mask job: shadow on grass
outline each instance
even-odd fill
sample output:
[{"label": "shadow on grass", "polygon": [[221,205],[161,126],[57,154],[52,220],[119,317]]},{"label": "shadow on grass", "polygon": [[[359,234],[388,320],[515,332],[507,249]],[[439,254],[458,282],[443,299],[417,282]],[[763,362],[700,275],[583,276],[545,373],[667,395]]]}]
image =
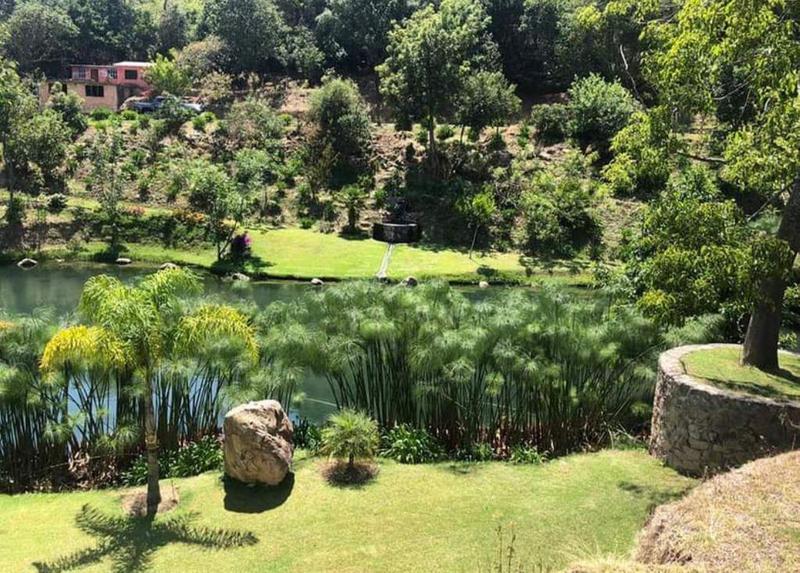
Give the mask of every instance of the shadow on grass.
[{"label": "shadow on grass", "polygon": [[251,255],[244,259],[236,260],[229,258],[224,258],[213,263],[210,268],[215,274],[226,274],[236,272],[259,273],[266,269],[274,266],[274,263],[265,260],[259,256],[255,255]]},{"label": "shadow on grass", "polygon": [[444,464],[438,464],[436,467],[451,474],[456,475],[465,476],[474,475],[481,471],[487,465],[481,462],[459,461],[454,461]]},{"label": "shadow on grass", "polygon": [[790,400],[800,400],[800,377],[785,369],[781,369],[768,374],[783,378],[783,385],[792,387],[793,392],[786,392],[777,387],[745,381],[740,381],[727,379],[701,378],[709,384],[717,387],[737,392],[785,401]]},{"label": "shadow on grass", "polygon": [[344,230],[338,234],[339,238],[350,241],[361,241],[366,240],[371,238],[370,234],[363,230],[359,229],[354,232],[350,231]]},{"label": "shadow on grass", "polygon": [[106,559],[111,560],[113,572],[139,572],[148,570],[153,555],[158,549],[174,543],[188,544],[211,550],[222,550],[254,545],[259,541],[252,532],[210,528],[190,525],[198,514],[188,514],[168,516],[156,520],[146,517],[131,517],[108,515],[85,504],[75,518],[78,529],[97,540],[95,547],[79,550],[48,562],[34,562],[33,565],[39,573],[54,573],[71,570],[96,564]]},{"label": "shadow on grass", "polygon": [[284,504],[291,494],[295,483],[295,473],[289,473],[281,484],[272,487],[257,485],[248,485],[226,476],[222,477],[225,492],[224,505],[226,510],[238,513],[260,513],[274,509]]},{"label": "shadow on grass", "polygon": [[688,484],[684,487],[676,490],[672,489],[664,489],[656,488],[650,485],[640,484],[627,481],[622,481],[617,484],[619,489],[632,494],[637,497],[647,502],[648,512],[653,510],[658,506],[677,500],[690,490],[692,486]]}]

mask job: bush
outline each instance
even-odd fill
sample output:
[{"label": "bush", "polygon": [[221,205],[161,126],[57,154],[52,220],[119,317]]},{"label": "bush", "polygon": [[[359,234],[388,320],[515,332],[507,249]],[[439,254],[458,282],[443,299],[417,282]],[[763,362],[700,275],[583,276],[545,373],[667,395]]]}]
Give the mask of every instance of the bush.
[{"label": "bush", "polygon": [[371,460],[377,453],[380,441],[377,423],[366,415],[352,410],[344,410],[330,416],[328,425],[322,431],[322,452],[331,457],[341,460],[347,460],[347,465],[352,468],[357,460]]},{"label": "bush", "polygon": [[293,437],[295,447],[305,449],[315,454],[319,452],[322,448],[322,433],[319,427],[309,422],[307,419],[303,418],[294,424],[294,433]]},{"label": "bush", "polygon": [[382,440],[383,446],[380,453],[384,456],[405,464],[415,464],[435,462],[443,456],[443,450],[437,442],[426,430],[413,428],[407,425],[402,425],[391,429],[383,435]]},{"label": "bush", "polygon": [[245,100],[234,103],[224,120],[220,122],[219,128],[216,132],[215,141],[222,151],[231,155],[237,151],[246,148],[271,150],[280,148],[280,139],[284,132],[284,122],[267,102],[257,98],[251,97]]},{"label": "bush", "polygon": [[158,110],[156,115],[160,120],[164,122],[164,126],[168,133],[176,133],[185,123],[193,118],[197,114],[193,111],[183,106],[178,98],[171,96],[167,96],[164,101],[162,106]]},{"label": "bush", "polygon": [[536,105],[531,109],[530,123],[535,128],[537,137],[542,143],[556,143],[565,140],[571,132],[571,123],[572,115],[571,108],[564,104],[548,104],[543,105]]},{"label": "bush", "polygon": [[194,130],[201,131],[205,131],[206,126],[216,121],[216,115],[211,112],[204,112],[199,115],[193,118],[192,122]]},{"label": "bush", "polygon": [[128,121],[135,121],[139,119],[139,115],[136,111],[132,110],[123,110],[120,115],[123,120]]},{"label": "bush", "polygon": [[48,196],[47,201],[47,210],[51,213],[56,214],[62,212],[66,208],[67,204],[67,198],[64,194],[56,193]]},{"label": "bush", "polygon": [[[159,452],[159,464],[162,478],[190,477],[204,472],[221,470],[223,465],[223,454],[220,442],[216,437],[208,436],[195,442],[191,442],[175,450],[165,450]],[[139,486],[147,483],[147,462],[146,455],[142,454],[136,458],[128,470],[122,474],[122,483],[127,486]]]},{"label": "bush", "polygon": [[451,125],[447,124],[442,124],[436,127],[435,135],[436,139],[440,141],[444,141],[451,138],[455,135],[455,131]]},{"label": "bush", "polygon": [[569,257],[585,246],[599,244],[601,237],[601,228],[593,211],[594,199],[594,189],[591,183],[572,175],[557,176],[548,172],[542,172],[535,177],[531,189],[522,197],[522,206],[524,218],[523,249],[527,254],[549,257]]},{"label": "bush", "polygon": [[93,109],[90,113],[91,120],[98,121],[102,121],[109,120],[113,114],[112,110],[102,107]]},{"label": "bush", "polygon": [[457,449],[455,452],[455,458],[462,461],[473,462],[482,462],[491,461],[494,457],[494,452],[491,444],[484,442],[476,442],[464,449]]},{"label": "bush", "polygon": [[569,89],[570,102],[569,104],[572,117],[572,134],[583,147],[596,146],[601,153],[607,153],[613,136],[627,125],[637,107],[635,100],[625,88],[617,82],[611,83],[607,82],[597,75],[593,74],[588,77],[576,80]]},{"label": "bush", "polygon": [[509,463],[520,464],[541,464],[547,461],[547,457],[545,453],[540,453],[537,448],[525,445],[516,445],[511,447],[508,459]]},{"label": "bush", "polygon": [[252,238],[246,233],[236,235],[232,240],[230,246],[230,254],[233,259],[241,261],[250,257],[252,253],[251,252]]}]

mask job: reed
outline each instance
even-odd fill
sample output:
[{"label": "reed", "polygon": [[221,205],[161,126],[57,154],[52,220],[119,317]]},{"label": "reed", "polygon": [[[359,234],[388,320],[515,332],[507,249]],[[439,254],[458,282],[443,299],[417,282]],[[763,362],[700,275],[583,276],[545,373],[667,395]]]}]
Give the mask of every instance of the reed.
[{"label": "reed", "polygon": [[267,310],[257,323],[266,331],[266,349],[278,362],[305,367],[327,378],[339,407],[365,411],[383,427],[407,424],[429,430],[454,449],[471,448],[475,442],[490,442],[501,455],[515,444],[535,445],[539,450],[559,454],[602,442],[610,429],[624,418],[634,397],[652,382],[652,372],[643,372],[642,365],[661,341],[656,329],[629,309],[611,308],[604,302],[580,302],[555,291],[512,291],[475,304],[444,284],[432,283],[414,289],[358,283],[332,287],[292,303],[282,303]]}]

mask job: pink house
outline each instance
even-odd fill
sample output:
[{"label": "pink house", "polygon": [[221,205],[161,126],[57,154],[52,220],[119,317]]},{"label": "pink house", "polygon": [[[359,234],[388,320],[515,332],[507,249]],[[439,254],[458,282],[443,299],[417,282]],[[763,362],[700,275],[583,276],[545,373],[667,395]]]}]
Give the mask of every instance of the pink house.
[{"label": "pink house", "polygon": [[[84,100],[84,110],[88,111],[101,107],[116,110],[130,97],[140,95],[150,90],[151,86],[145,81],[145,72],[152,64],[148,62],[123,61],[108,65],[92,65],[76,64],[68,67],[66,77],[62,82],[64,89],[69,93],[75,93]],[[45,87],[41,94],[43,101],[48,98],[52,84]]]}]

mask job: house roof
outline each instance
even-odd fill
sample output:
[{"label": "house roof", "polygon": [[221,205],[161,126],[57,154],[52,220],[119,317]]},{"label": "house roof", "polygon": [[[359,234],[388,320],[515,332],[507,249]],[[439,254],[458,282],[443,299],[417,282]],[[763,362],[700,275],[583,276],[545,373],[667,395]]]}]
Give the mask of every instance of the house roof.
[{"label": "house roof", "polygon": [[151,62],[127,61],[123,61],[121,62],[117,62],[112,65],[118,67],[139,67],[137,68],[145,67],[149,67],[153,65]]}]

